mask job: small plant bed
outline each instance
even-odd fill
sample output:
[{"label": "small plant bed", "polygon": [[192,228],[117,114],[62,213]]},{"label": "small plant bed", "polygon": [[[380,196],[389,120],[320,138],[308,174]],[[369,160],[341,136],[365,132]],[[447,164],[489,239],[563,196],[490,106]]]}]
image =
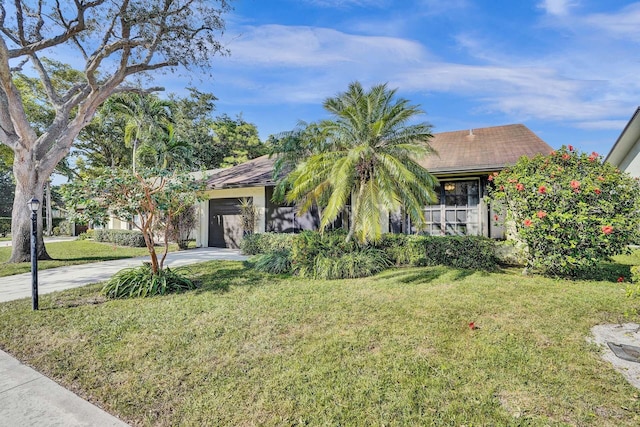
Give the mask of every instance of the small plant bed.
[{"label": "small plant bed", "polygon": [[[41,270],[65,266],[144,256],[148,256],[148,250],[144,247],[138,248],[119,246],[108,243],[103,243],[86,240],[76,240],[74,241],[46,243],[46,247],[49,254],[54,260],[42,261],[38,261],[38,269]],[[0,247],[0,277],[29,272],[31,268],[30,262],[9,264],[5,263],[10,258],[11,247]],[[170,247],[170,251],[174,251],[178,250],[177,245],[173,244]]]},{"label": "small plant bed", "polygon": [[625,297],[625,284],[608,281],[556,280],[538,276],[521,276],[520,271],[478,272],[442,266],[392,269],[368,278],[329,281],[261,273],[238,262],[214,261],[191,266],[191,279],[201,284],[195,290],[160,297],[106,300],[99,285],[41,296],[41,311],[32,313],[28,299],[0,304],[0,347],[133,425],[435,425],[524,425],[637,426],[640,422],[638,391],[600,357],[600,350],[585,340],[593,325],[620,321],[634,303]]}]

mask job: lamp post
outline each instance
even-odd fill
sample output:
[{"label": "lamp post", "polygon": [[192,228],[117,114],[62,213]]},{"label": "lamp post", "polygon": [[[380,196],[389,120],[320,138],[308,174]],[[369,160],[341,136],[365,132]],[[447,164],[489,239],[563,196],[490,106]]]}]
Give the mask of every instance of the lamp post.
[{"label": "lamp post", "polygon": [[38,310],[38,289],[37,256],[37,213],[40,207],[40,201],[33,196],[27,203],[27,205],[31,211],[31,262],[32,284],[32,310]]}]

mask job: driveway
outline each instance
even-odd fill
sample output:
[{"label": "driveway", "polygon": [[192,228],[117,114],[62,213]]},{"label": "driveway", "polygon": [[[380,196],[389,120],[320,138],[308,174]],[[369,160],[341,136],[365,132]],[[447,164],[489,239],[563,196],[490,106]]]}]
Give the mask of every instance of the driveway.
[{"label": "driveway", "polygon": [[[105,281],[122,269],[141,265],[145,261],[149,261],[149,256],[141,257],[48,269],[38,272],[38,294],[42,295],[57,291],[84,286],[90,284]],[[249,259],[237,250],[220,248],[200,248],[168,253],[164,266],[175,267],[213,260],[244,260]],[[0,302],[4,302],[23,298],[31,297],[31,272],[0,278]]]}]

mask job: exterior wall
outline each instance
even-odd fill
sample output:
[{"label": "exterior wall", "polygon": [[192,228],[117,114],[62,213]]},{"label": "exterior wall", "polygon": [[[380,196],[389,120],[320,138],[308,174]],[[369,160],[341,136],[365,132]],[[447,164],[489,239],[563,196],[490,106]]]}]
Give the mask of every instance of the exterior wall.
[{"label": "exterior wall", "polygon": [[209,200],[214,199],[218,199],[251,197],[258,212],[258,226],[255,232],[265,232],[266,199],[265,192],[265,187],[249,187],[247,188],[239,188],[212,190],[204,192],[203,196],[204,200],[198,204],[198,226],[195,234],[197,247],[207,247],[209,244]]},{"label": "exterior wall", "polygon": [[640,140],[634,143],[630,150],[626,155],[621,162],[618,167],[622,170],[630,174],[635,177],[640,177]]}]

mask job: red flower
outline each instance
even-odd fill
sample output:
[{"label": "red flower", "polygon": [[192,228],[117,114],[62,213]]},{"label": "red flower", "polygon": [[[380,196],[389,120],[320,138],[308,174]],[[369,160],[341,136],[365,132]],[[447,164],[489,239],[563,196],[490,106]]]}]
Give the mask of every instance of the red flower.
[{"label": "red flower", "polygon": [[488,177],[488,181],[493,181],[494,177],[493,175],[489,175]]},{"label": "red flower", "polygon": [[499,216],[496,214],[494,214],[494,220],[497,221],[499,220]]},{"label": "red flower", "polygon": [[478,326],[475,325],[475,322],[470,322],[468,325],[471,330],[475,330],[478,329]]},{"label": "red flower", "polygon": [[596,178],[600,181],[605,181],[605,178],[603,176],[599,176]]},{"label": "red flower", "polygon": [[574,149],[575,148],[571,145],[568,145],[568,147],[569,151],[573,151]]},{"label": "red flower", "polygon": [[595,188],[594,191],[595,193],[599,195],[601,194],[601,190],[599,188]]},{"label": "red flower", "polygon": [[617,280],[618,283],[624,282],[625,279],[624,276],[620,276]]},{"label": "red flower", "polygon": [[599,155],[595,151],[591,153],[591,154],[588,158],[589,161],[592,162],[593,162],[599,158]]},{"label": "red flower", "polygon": [[542,194],[546,194],[547,190],[546,192],[546,187],[544,186],[540,186],[538,190],[539,193]]},{"label": "red flower", "polygon": [[525,227],[529,227],[534,223],[529,219],[525,219],[523,223]]},{"label": "red flower", "polygon": [[579,189],[580,185],[580,182],[575,180],[572,180],[570,183],[571,187],[575,190],[575,189]]},{"label": "red flower", "polygon": [[547,216],[547,213],[544,211],[538,211],[537,213],[537,217],[541,219]]},{"label": "red flower", "polygon": [[518,181],[515,179],[509,179],[508,182],[511,183],[515,183]]},{"label": "red flower", "polygon": [[614,229],[613,226],[607,225],[608,226],[603,226],[601,227],[602,231],[605,235],[608,235],[612,233]]},{"label": "red flower", "polygon": [[500,191],[504,191],[504,187],[502,184],[500,187]]},{"label": "red flower", "polygon": [[522,183],[518,183],[516,186],[516,189],[519,191],[523,191],[525,187],[524,186]]},{"label": "red flower", "polygon": [[570,155],[568,153],[564,153],[566,154],[563,154],[562,158],[563,160],[567,160],[570,159]]},{"label": "red flower", "polygon": [[552,150],[550,154],[551,156],[555,156],[556,155],[556,151],[554,150]]}]

